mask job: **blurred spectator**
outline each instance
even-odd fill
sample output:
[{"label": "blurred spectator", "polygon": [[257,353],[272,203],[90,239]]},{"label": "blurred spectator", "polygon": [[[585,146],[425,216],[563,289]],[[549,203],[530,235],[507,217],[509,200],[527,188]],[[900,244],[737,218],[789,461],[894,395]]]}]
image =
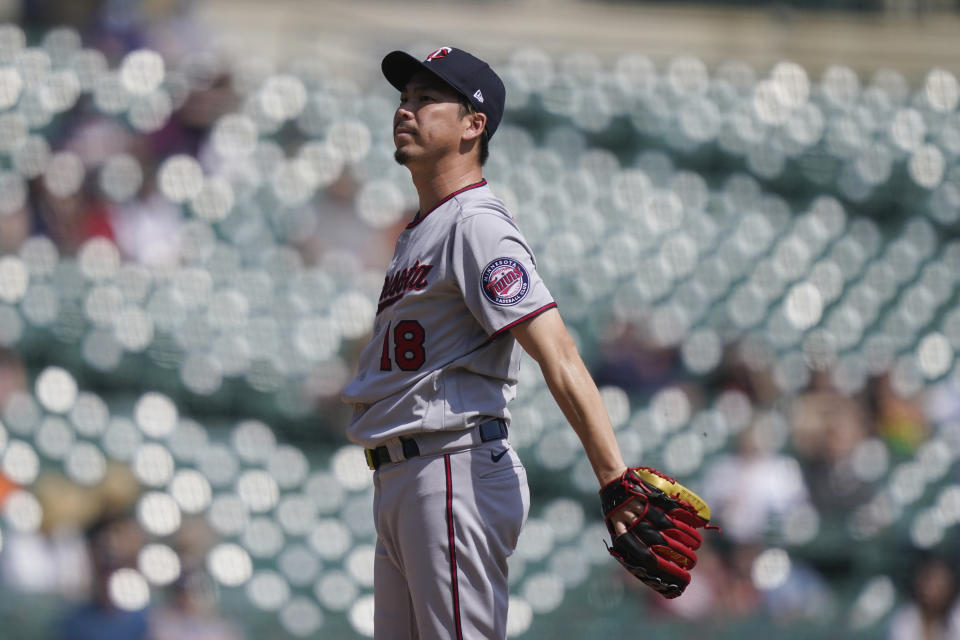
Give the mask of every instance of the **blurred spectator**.
[{"label": "blurred spectator", "polygon": [[[801,620],[813,620],[828,614],[831,606],[831,594],[823,577],[807,563],[793,556],[784,564],[771,567],[763,545],[752,543],[734,543],[727,542],[713,545],[717,551],[707,548],[701,549],[693,578],[683,597],[659,603],[665,610],[689,620],[712,620],[721,624],[726,620],[756,618],[762,609],[775,623],[786,626]],[[773,549],[774,554],[783,553]]]},{"label": "blurred spectator", "polygon": [[910,586],[911,600],[895,611],[891,619],[889,629],[889,640],[954,640],[960,637],[960,603],[957,599],[958,593],[958,580],[956,570],[942,558],[932,557],[917,567]]},{"label": "blurred spectator", "polygon": [[761,547],[753,544],[732,544],[726,548],[725,562],[726,572],[726,581],[722,590],[719,609],[721,615],[741,618],[749,616],[757,612],[762,605],[762,594],[757,588],[752,576],[753,566]]},{"label": "blurred spectator", "polygon": [[[55,592],[59,585],[61,568],[66,571],[81,569],[80,576],[81,581],[85,573],[85,559],[81,550],[80,563],[75,562],[77,556],[68,552],[65,544],[61,549],[60,540],[53,540],[36,531],[22,531],[12,530],[5,533],[4,551],[0,559],[0,574],[5,585],[21,593],[39,594]],[[72,585],[67,585],[68,592]]]},{"label": "blurred spectator", "polygon": [[868,411],[861,400],[841,394],[832,385],[828,371],[813,371],[809,390],[792,402],[790,419],[793,447],[800,459],[813,502],[818,509],[825,512],[841,513],[858,504],[862,504],[871,489],[855,475],[851,461],[851,455],[859,444],[868,436]]},{"label": "blurred spectator", "polygon": [[24,593],[55,593],[74,598],[83,593],[88,585],[88,556],[81,529],[95,518],[99,507],[92,490],[76,485],[59,473],[43,472],[30,489],[42,507],[43,520],[39,531],[13,529],[7,534],[6,551],[0,564],[4,582]]},{"label": "blurred spectator", "polygon": [[109,217],[109,211],[100,198],[93,194],[93,190],[83,188],[69,195],[55,195],[45,183],[35,182],[34,187],[35,196],[34,201],[38,216],[36,221],[57,246],[62,254],[73,255],[86,240],[96,237],[114,238],[114,232]]},{"label": "blurred spectator", "polygon": [[182,131],[179,135],[190,139],[190,146],[182,150],[196,156],[200,150],[200,144],[211,128],[223,115],[237,111],[240,107],[239,99],[233,88],[232,77],[224,70],[225,64],[213,54],[203,55],[193,54],[184,61],[191,85],[191,90],[177,112],[175,117],[161,132],[167,131],[174,123]]},{"label": "blurred spectator", "polygon": [[833,595],[824,577],[811,565],[798,556],[792,555],[790,559],[789,571],[780,583],[764,590],[764,605],[774,621],[783,626],[788,626],[801,620],[821,620],[832,612]]},{"label": "blurred spectator", "polygon": [[148,636],[148,613],[146,609],[132,611],[119,608],[114,601],[109,589],[111,576],[119,569],[135,564],[136,556],[143,543],[143,536],[136,522],[126,517],[100,519],[87,530],[87,540],[91,567],[92,581],[89,599],[67,612],[58,625],[56,640],[145,640]]},{"label": "blurred spectator", "polygon": [[731,390],[741,391],[748,396],[754,406],[765,407],[770,406],[781,394],[775,383],[770,368],[773,363],[772,357],[760,343],[749,339],[744,339],[726,347],[715,375],[716,380],[712,386],[716,392]]},{"label": "blurred spectator", "polygon": [[762,542],[783,516],[809,504],[809,496],[800,467],[794,458],[774,453],[775,444],[764,430],[762,421],[756,420],[739,435],[735,452],[716,458],[707,469],[703,483],[705,500],[710,504],[713,517],[730,539],[736,542]]},{"label": "blurred spectator", "polygon": [[916,448],[929,437],[929,427],[922,407],[916,398],[903,397],[897,391],[889,374],[885,374],[873,380],[870,390],[877,431],[893,451],[905,455],[912,455]]},{"label": "blurred spectator", "polygon": [[602,350],[597,364],[592,368],[591,372],[598,386],[612,385],[620,387],[630,394],[648,395],[673,382],[678,374],[679,360],[676,349],[659,346],[651,338],[649,330],[640,323],[624,322],[611,324],[603,337]]},{"label": "blurred spectator", "polygon": [[347,171],[343,171],[339,177],[321,193],[317,194],[314,201],[315,211],[313,222],[316,226],[309,232],[289,239],[308,265],[322,264],[328,256],[346,253],[358,259],[363,267],[382,271],[387,267],[396,239],[416,212],[411,211],[394,225],[372,234],[356,213],[354,201],[358,191],[358,181]]},{"label": "blurred spectator", "polygon": [[698,552],[698,559],[694,577],[681,598],[663,600],[658,598],[655,602],[673,615],[689,620],[701,620],[721,615],[724,607],[723,601],[728,585],[728,572],[723,560],[712,547],[704,546]]},{"label": "blurred spectator", "polygon": [[[59,595],[74,598],[86,594],[95,580],[92,574],[96,567],[91,538],[102,526],[94,523],[110,521],[129,510],[139,490],[139,485],[126,465],[113,462],[108,464],[104,479],[96,487],[84,487],[53,471],[43,471],[29,488],[39,503],[43,517],[39,530],[20,530],[12,528],[4,533],[3,552],[0,556],[0,573],[3,583],[22,593]],[[21,488],[0,475],[0,506],[6,494]],[[91,533],[84,536],[85,528]]]},{"label": "blurred spectator", "polygon": [[0,213],[0,255],[11,253],[15,253],[22,243],[31,233],[32,220],[28,206],[25,205],[8,213]]},{"label": "blurred spectator", "polygon": [[187,517],[169,544],[177,551],[182,570],[178,579],[169,587],[167,602],[152,612],[149,622],[149,640],[240,640],[244,637],[241,631],[217,611],[218,595],[216,584],[203,568],[208,551],[219,539],[204,517]]},{"label": "blurred spectator", "polygon": [[151,616],[149,640],[240,640],[243,636],[235,626],[223,618],[216,610],[216,595],[214,583],[206,573],[197,569],[187,569],[171,587],[170,602]]},{"label": "blurred spectator", "polygon": [[2,409],[11,393],[26,390],[28,384],[26,372],[23,362],[20,356],[14,351],[0,347],[0,409]]},{"label": "blurred spectator", "polygon": [[175,264],[179,254],[179,230],[182,224],[182,215],[178,207],[158,193],[147,194],[142,200],[138,199],[115,208],[112,213],[112,223],[116,229],[117,244],[124,256],[145,265],[164,266]]}]

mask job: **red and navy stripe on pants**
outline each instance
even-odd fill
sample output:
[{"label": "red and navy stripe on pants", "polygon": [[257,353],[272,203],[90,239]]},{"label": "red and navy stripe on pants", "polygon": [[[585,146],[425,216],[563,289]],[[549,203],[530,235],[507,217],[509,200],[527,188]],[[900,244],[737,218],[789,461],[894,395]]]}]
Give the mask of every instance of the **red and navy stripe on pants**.
[{"label": "red and navy stripe on pants", "polygon": [[460,612],[458,581],[455,541],[455,529],[453,509],[453,493],[450,455],[446,454],[444,459],[446,482],[446,518],[448,534],[451,580],[452,602],[456,632],[456,640],[462,640],[463,636]]}]

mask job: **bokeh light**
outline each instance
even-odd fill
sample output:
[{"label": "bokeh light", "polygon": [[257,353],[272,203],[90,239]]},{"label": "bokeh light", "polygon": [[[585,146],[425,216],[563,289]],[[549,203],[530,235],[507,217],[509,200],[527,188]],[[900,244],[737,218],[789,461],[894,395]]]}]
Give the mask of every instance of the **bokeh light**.
[{"label": "bokeh light", "polygon": [[144,546],[139,552],[137,558],[137,567],[139,571],[150,584],[161,587],[171,584],[181,576],[181,562],[176,552],[168,545],[152,543]]},{"label": "bokeh light", "polygon": [[146,49],[140,49],[131,52],[124,57],[120,67],[120,79],[127,91],[133,94],[142,95],[149,94],[157,89],[163,80],[165,71],[164,59],[157,52]]},{"label": "bokeh light", "polygon": [[321,569],[321,563],[317,555],[306,546],[299,544],[293,544],[287,546],[278,557],[277,565],[283,575],[292,585],[301,586],[308,586],[314,583]]},{"label": "bokeh light", "polygon": [[279,615],[281,623],[286,630],[297,637],[307,637],[317,632],[323,624],[324,620],[323,614],[319,607],[309,599],[301,596],[293,599],[283,608]]},{"label": "bokeh light", "polygon": [[133,457],[132,464],[132,469],[138,480],[147,487],[162,487],[167,485],[174,473],[175,464],[172,455],[165,446],[154,443],[145,443],[138,448]]},{"label": "bokeh light", "polygon": [[357,599],[359,590],[355,582],[345,573],[341,571],[325,571],[314,586],[314,594],[318,601],[327,609],[334,611],[343,611],[349,608]]},{"label": "bokeh light", "polygon": [[37,478],[40,468],[40,462],[37,454],[30,444],[21,440],[10,440],[7,444],[0,462],[0,470],[10,480],[22,486],[29,486]]},{"label": "bokeh light", "polygon": [[775,548],[765,550],[756,557],[751,568],[751,576],[755,585],[760,589],[767,591],[775,589],[780,586],[786,581],[791,569],[791,563],[788,553],[782,549]]},{"label": "bokeh light", "polygon": [[110,600],[113,605],[122,610],[133,611],[144,609],[150,603],[150,592],[148,583],[141,573],[131,568],[121,568],[112,573],[108,580],[107,589]]},{"label": "bokeh light", "polygon": [[176,406],[168,396],[155,392],[148,392],[139,398],[134,409],[134,415],[137,425],[149,438],[161,438],[170,434],[177,425],[178,413]]},{"label": "bokeh light", "polygon": [[250,602],[257,608],[270,611],[277,611],[289,601],[291,593],[289,585],[278,573],[268,570],[263,570],[255,573],[245,587],[245,591]]},{"label": "bokeh light", "polygon": [[348,528],[339,520],[330,518],[319,520],[312,528],[308,536],[308,541],[310,545],[322,559],[331,561],[341,559],[350,548],[353,542],[353,537]]},{"label": "bokeh light", "polygon": [[257,558],[272,558],[278,554],[284,545],[285,539],[283,531],[275,521],[267,517],[257,517],[251,519],[241,537],[241,542],[244,548],[253,556]]},{"label": "bokeh light", "polygon": [[372,595],[363,595],[354,602],[350,608],[348,614],[348,619],[353,630],[357,633],[363,636],[372,638],[374,635],[374,600]]},{"label": "bokeh light", "polygon": [[14,490],[5,498],[2,508],[4,519],[10,528],[14,531],[25,533],[33,533],[39,529],[43,518],[43,508],[35,496],[27,491],[21,490]]},{"label": "bokeh light", "polygon": [[153,535],[160,537],[172,534],[179,529],[182,521],[181,511],[176,502],[169,494],[156,491],[144,493],[137,502],[136,515],[138,521],[145,531]]},{"label": "bokeh light", "polygon": [[257,513],[271,510],[277,503],[279,496],[279,488],[277,482],[267,471],[259,470],[249,470],[242,473],[236,482],[237,495],[245,502],[252,512]]},{"label": "bokeh light", "polygon": [[73,481],[82,486],[97,486],[104,478],[107,471],[107,461],[101,450],[93,444],[86,442],[79,442],[71,448],[64,461],[64,470]]},{"label": "bokeh light", "polygon": [[252,563],[250,557],[244,549],[234,543],[223,543],[214,547],[207,555],[207,569],[217,582],[228,587],[234,587],[243,585],[249,580],[252,574]]},{"label": "bokeh light", "polygon": [[0,301],[10,303],[16,303],[25,295],[29,282],[29,273],[23,261],[14,256],[5,256],[0,259]]}]

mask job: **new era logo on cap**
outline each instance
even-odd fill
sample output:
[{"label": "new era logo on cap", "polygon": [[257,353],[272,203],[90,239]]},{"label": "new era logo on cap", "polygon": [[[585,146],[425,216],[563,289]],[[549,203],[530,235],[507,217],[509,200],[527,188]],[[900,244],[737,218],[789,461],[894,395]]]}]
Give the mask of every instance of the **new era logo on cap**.
[{"label": "new era logo on cap", "polygon": [[485,102],[484,101],[483,95],[481,91],[481,90],[478,89],[473,95],[474,98],[481,103]]},{"label": "new era logo on cap", "polygon": [[424,62],[427,62],[443,58],[451,52],[453,48],[446,46],[437,49],[428,55]]}]

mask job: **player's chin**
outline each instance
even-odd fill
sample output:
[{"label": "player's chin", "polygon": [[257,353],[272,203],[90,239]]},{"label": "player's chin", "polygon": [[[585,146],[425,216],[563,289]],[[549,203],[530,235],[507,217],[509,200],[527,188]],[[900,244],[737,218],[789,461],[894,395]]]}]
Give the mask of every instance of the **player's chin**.
[{"label": "player's chin", "polygon": [[413,157],[411,153],[405,148],[401,147],[396,150],[394,154],[394,158],[397,163],[404,166],[408,164]]}]

